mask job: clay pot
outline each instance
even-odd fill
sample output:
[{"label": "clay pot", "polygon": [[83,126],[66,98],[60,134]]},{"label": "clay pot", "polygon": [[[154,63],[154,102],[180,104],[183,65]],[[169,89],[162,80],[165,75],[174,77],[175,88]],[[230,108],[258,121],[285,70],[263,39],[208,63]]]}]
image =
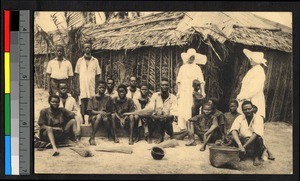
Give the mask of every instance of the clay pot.
[{"label": "clay pot", "polygon": [[156,146],[154,146],[151,150],[151,154],[154,159],[156,160],[160,160],[164,157],[165,153],[165,150],[164,152],[163,148]]}]

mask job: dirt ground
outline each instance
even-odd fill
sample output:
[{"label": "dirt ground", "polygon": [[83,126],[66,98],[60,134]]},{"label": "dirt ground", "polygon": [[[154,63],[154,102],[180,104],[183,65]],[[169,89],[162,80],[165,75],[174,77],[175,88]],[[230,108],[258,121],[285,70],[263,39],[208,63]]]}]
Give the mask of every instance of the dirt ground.
[{"label": "dirt ground", "polygon": [[[52,174],[292,174],[293,165],[292,132],[292,126],[284,123],[275,122],[277,123],[266,123],[265,128],[265,142],[276,158],[276,161],[265,160],[262,165],[257,167],[253,166],[251,160],[241,161],[238,169],[216,168],[211,165],[209,159],[209,146],[204,153],[199,151],[201,143],[198,141],[196,147],[185,147],[186,140],[178,140],[179,146],[172,148],[165,148],[166,154],[162,160],[154,160],[151,156],[150,150],[155,144],[149,144],[143,140],[131,146],[133,149],[133,154],[114,153],[95,151],[96,147],[115,146],[123,145],[128,147],[128,138],[120,138],[120,143],[118,144],[108,141],[107,138],[96,138],[97,146],[88,146],[88,138],[82,137],[82,143],[86,145],[93,153],[94,157],[82,157],[67,147],[59,148],[60,155],[56,157],[51,156],[52,150],[48,149],[44,151],[39,151],[35,150],[35,173]],[[35,121],[38,117],[39,110],[47,106],[47,95],[44,90],[35,89]]]}]

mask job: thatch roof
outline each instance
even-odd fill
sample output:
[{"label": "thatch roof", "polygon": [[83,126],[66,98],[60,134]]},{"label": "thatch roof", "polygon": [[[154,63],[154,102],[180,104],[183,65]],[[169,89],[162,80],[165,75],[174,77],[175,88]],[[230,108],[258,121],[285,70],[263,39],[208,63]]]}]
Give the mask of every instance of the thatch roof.
[{"label": "thatch roof", "polygon": [[291,30],[287,26],[282,30],[283,25],[266,20],[251,13],[243,12],[190,12],[186,13],[182,12],[165,12],[161,13],[112,23],[108,23],[101,25],[97,25],[87,26],[83,28],[83,32],[85,39],[94,39],[93,50],[110,50],[133,49],[146,46],[158,47],[176,45],[184,45],[192,41],[192,37],[195,32],[200,33],[205,39],[208,35],[222,43],[226,41],[252,46],[265,47],[271,49],[288,52],[292,52],[292,37]]},{"label": "thatch roof", "polygon": [[86,38],[90,38],[94,40],[93,47],[95,50],[104,49],[112,50],[127,49],[133,49],[144,46],[151,46],[156,47],[170,45],[176,45],[187,44],[189,36],[183,33],[180,41],[174,32],[176,29],[178,24],[184,16],[184,14],[180,12],[168,12],[166,13],[158,14],[120,21],[121,22],[109,23],[101,25],[91,26],[84,28],[83,33]]}]

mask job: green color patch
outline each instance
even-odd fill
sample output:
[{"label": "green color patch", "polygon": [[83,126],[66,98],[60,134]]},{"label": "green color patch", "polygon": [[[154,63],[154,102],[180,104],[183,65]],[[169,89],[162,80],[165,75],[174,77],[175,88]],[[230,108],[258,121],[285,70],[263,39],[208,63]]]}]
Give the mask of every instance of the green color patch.
[{"label": "green color patch", "polygon": [[7,136],[11,135],[11,109],[10,111],[11,107],[11,103],[10,94],[5,94],[5,99],[4,106],[5,104],[4,110],[5,108],[4,112],[5,120],[5,135]]}]

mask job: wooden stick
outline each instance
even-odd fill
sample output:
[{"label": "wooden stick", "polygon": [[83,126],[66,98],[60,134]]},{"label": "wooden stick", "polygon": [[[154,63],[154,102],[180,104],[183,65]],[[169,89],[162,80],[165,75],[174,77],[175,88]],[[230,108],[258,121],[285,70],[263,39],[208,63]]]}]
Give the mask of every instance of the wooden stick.
[{"label": "wooden stick", "polygon": [[233,25],[233,28],[245,28],[257,30],[262,30],[277,31],[281,31],[281,29],[279,28],[261,28],[249,26],[243,26],[237,25]]},{"label": "wooden stick", "polygon": [[127,154],[131,154],[133,153],[133,149],[130,147],[118,146],[120,147],[106,147],[96,148],[95,151],[110,152],[123,153]]}]

